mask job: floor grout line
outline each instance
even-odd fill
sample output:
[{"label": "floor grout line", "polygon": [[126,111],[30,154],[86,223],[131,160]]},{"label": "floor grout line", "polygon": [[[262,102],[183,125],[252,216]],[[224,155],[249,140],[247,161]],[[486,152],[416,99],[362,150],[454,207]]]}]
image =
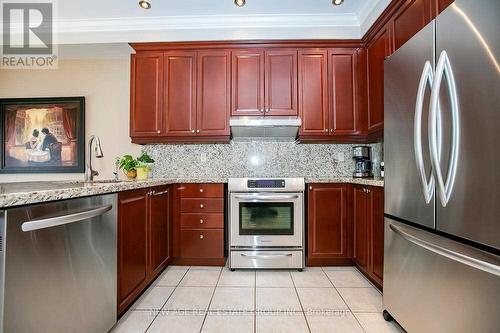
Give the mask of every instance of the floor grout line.
[{"label": "floor grout line", "polygon": [[219,281],[223,271],[224,267],[223,266],[219,272],[219,274],[214,289],[205,313],[204,318],[201,325],[199,333],[201,333],[205,324],[206,319],[208,315],[212,301],[216,291]]},{"label": "floor grout line", "polygon": [[[160,310],[158,311],[153,319],[146,329],[144,333],[146,333],[152,325],[156,319],[157,319],[163,308],[172,296],[182,280],[185,276],[189,270],[189,267],[184,273],[183,275],[168,297],[160,308]],[[155,280],[154,282],[156,282],[156,280],[160,278],[160,276],[163,275],[166,270],[165,268],[164,270],[161,275],[159,275],[158,276]],[[154,286],[157,287],[156,285]],[[158,287],[162,287],[160,286],[159,286]]]},{"label": "floor grout line", "polygon": [[302,310],[302,314],[305,320],[307,328],[308,328],[309,333],[311,333],[311,329],[308,322],[302,303],[302,302],[298,293],[297,289],[295,285],[295,281],[293,279],[293,275],[289,272],[292,283],[298,299]]},{"label": "floor grout line", "polygon": [[256,291],[257,287],[256,280],[257,273],[255,269],[254,274],[254,317],[254,333],[256,333],[257,328],[256,327],[256,310],[257,306],[256,301]]}]

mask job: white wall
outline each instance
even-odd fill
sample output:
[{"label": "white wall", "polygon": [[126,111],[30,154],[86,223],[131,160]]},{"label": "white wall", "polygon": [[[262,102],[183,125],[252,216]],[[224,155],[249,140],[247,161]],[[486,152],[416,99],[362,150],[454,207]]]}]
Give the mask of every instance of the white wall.
[{"label": "white wall", "polygon": [[[58,70],[0,70],[0,98],[86,96],[86,122],[85,127],[86,143],[91,134],[95,134],[100,137],[104,155],[102,159],[93,159],[93,166],[100,174],[96,179],[108,179],[113,177],[115,157],[128,153],[135,155],[140,154],[141,146],[130,143],[129,130],[129,98],[130,68],[129,59],[87,59],[83,60],[60,60]],[[19,181],[62,180],[83,180],[84,174],[0,174],[0,182]]]}]

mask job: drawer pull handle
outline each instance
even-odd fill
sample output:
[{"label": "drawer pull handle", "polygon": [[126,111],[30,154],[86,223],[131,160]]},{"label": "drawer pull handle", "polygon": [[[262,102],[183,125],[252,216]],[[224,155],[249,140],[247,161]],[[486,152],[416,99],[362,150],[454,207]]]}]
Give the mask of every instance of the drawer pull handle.
[{"label": "drawer pull handle", "polygon": [[200,219],[200,224],[203,224],[204,222],[204,220],[202,219]]},{"label": "drawer pull handle", "polygon": [[200,204],[200,208],[204,208],[204,205],[202,204]]},{"label": "drawer pull handle", "polygon": [[200,193],[203,193],[204,191],[203,187],[202,189],[201,187],[199,190]]},{"label": "drawer pull handle", "polygon": [[200,239],[204,239],[204,236],[202,235],[200,235]]},{"label": "drawer pull handle", "polygon": [[286,257],[290,257],[293,255],[290,253],[286,254],[282,254],[270,255],[255,255],[241,254],[242,257],[244,257],[252,259],[272,259]]}]

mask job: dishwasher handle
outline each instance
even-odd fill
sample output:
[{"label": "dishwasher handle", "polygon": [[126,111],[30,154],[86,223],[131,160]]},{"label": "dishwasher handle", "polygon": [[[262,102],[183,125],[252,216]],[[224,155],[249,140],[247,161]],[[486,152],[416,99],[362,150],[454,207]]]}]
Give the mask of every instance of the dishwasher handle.
[{"label": "dishwasher handle", "polygon": [[112,205],[105,205],[101,206],[93,207],[87,210],[65,215],[59,216],[43,219],[35,220],[23,223],[21,227],[22,231],[26,232],[67,224],[91,218],[102,215],[112,209]]}]

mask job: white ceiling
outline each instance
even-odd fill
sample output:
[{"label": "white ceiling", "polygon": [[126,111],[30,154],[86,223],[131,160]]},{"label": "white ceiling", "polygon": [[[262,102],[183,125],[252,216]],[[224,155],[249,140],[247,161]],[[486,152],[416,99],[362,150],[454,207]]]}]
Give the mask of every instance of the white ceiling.
[{"label": "white ceiling", "polygon": [[152,7],[149,11],[138,7],[138,0],[58,0],[57,4],[56,23],[57,43],[75,45],[86,44],[86,48],[78,47],[76,52],[68,45],[62,48],[63,57],[91,56],[93,52],[102,53],[104,43],[113,45],[114,52],[103,52],[109,56],[122,53],[130,54],[130,49],[124,45],[130,42],[178,41],[226,40],[257,39],[360,39],[368,29],[392,0],[345,0],[341,6],[333,6],[330,0],[247,0],[246,6],[240,8],[235,6],[232,0],[150,0]]}]

